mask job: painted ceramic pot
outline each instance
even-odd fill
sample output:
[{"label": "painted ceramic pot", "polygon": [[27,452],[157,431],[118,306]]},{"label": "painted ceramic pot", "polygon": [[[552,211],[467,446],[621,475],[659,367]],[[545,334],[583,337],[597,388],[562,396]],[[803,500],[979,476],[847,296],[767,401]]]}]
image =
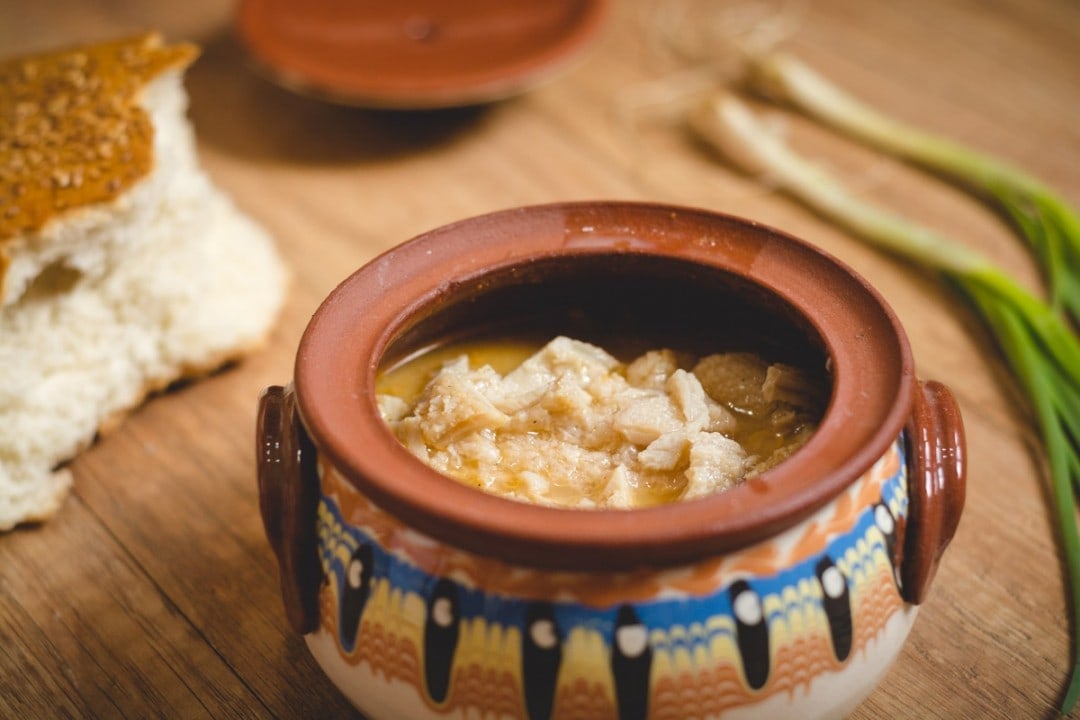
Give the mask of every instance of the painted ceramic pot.
[{"label": "painted ceramic pot", "polygon": [[[344,281],[314,314],[298,349],[293,385],[269,388],[260,401],[257,437],[261,507],[268,536],[278,557],[287,616],[327,674],[359,709],[371,718],[563,718],[840,717],[872,690],[902,646],[960,516],[964,497],[964,438],[957,406],[944,386],[915,379],[909,345],[895,316],[874,290],[839,262],[795,238],[745,220],[686,208],[627,203],[579,203],[518,209],[475,218],[427,233],[379,257]],[[377,413],[373,382],[381,365],[481,328],[512,330],[533,325],[588,337],[597,328],[693,345],[738,347],[826,368],[832,388],[828,408],[812,440],[783,463],[721,495],[642,510],[563,510],[515,502],[464,486],[429,469],[397,442]]]}]

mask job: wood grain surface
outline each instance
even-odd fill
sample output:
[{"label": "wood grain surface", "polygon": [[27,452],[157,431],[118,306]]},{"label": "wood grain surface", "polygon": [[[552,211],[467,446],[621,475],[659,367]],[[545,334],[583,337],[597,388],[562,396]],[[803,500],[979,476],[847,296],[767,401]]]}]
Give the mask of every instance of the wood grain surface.
[{"label": "wood grain surface", "polygon": [[[495,209],[560,200],[606,198],[666,201],[732,212],[783,228],[837,254],[871,281],[894,307],[909,333],[920,377],[945,382],[959,398],[967,428],[970,461],[967,505],[960,527],[902,656],[854,718],[1052,718],[1066,683],[1070,654],[1069,627],[1055,535],[1049,520],[1044,467],[1029,416],[975,318],[931,278],[866,248],[802,208],[731,169],[688,135],[674,110],[697,60],[677,56],[662,40],[663,20],[688,2],[616,2],[603,33],[582,62],[522,97],[488,107],[409,115],[339,107],[292,95],[256,75],[230,33],[231,7],[225,1],[81,0],[0,0],[0,52],[7,55],[158,27],[170,40],[196,40],[205,51],[186,78],[201,161],[216,182],[274,234],[294,273],[289,302],[266,347],[235,367],[156,397],[72,463],[76,490],[53,521],[0,536],[0,717],[256,717],[319,718],[355,716],[285,625],[274,562],[257,513],[253,444],[254,403],[263,386],[288,381],[299,335],[317,304],[345,276],[383,250],[437,225]],[[1032,171],[1080,205],[1080,6],[1070,0],[735,2],[696,2],[697,22],[717,56],[750,12],[782,21],[784,45],[871,103],[901,118],[996,153]],[[852,144],[796,116],[772,110],[799,148],[822,160],[866,195],[988,253],[1035,287],[1038,277],[1022,247],[996,215],[937,179]]]}]

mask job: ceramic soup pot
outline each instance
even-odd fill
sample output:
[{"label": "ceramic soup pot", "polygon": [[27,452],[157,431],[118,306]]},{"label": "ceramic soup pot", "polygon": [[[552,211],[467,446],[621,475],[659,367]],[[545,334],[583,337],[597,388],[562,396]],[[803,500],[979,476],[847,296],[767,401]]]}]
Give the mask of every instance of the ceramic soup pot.
[{"label": "ceramic soup pot", "polygon": [[[260,400],[257,443],[261,511],[279,565],[287,617],[335,685],[370,718],[564,718],[839,717],[868,694],[898,654],[958,521],[964,500],[964,438],[957,405],[943,385],[916,380],[909,345],[896,317],[874,290],[840,262],[789,235],[745,220],[687,208],[616,202],[553,204],[499,212],[434,230],[392,249],[346,279],[316,311],[299,345],[292,385],[269,388]],[[379,368],[438,343],[479,331],[517,332],[526,327],[590,338],[622,335],[708,351],[735,347],[820,369],[830,386],[828,406],[814,436],[788,460],[726,492],[696,500],[637,510],[570,510],[516,502],[465,486],[434,471],[401,447],[379,416],[373,387]]]}]

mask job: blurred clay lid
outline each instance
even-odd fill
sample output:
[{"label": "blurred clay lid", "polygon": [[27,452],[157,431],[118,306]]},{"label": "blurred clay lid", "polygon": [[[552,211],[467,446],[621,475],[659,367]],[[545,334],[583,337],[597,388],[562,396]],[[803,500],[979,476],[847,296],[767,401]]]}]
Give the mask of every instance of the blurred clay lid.
[{"label": "blurred clay lid", "polygon": [[236,20],[238,35],[252,56],[278,83],[293,90],[346,104],[395,109],[430,109],[491,102],[519,93],[550,77],[576,59],[597,34],[607,9],[606,0],[329,0],[241,0]]}]

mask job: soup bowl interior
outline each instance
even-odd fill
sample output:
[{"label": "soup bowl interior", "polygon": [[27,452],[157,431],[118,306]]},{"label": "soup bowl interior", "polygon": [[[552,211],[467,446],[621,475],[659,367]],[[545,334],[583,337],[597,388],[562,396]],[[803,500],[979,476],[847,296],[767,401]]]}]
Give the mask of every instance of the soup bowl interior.
[{"label": "soup bowl interior", "polygon": [[699,356],[714,352],[746,351],[807,369],[825,386],[832,384],[825,371],[828,358],[824,341],[809,322],[781,298],[735,274],[677,258],[642,254],[600,252],[565,256],[540,257],[523,266],[502,267],[457,284],[434,304],[408,319],[401,332],[388,345],[380,361],[380,373],[428,349],[461,339],[523,337],[542,342],[561,334],[601,346],[625,362],[650,349],[669,348]]},{"label": "soup bowl interior", "polygon": [[[356,488],[377,504],[426,535],[470,551],[528,565],[587,570],[678,563],[742,547],[792,525],[826,503],[861,474],[895,441],[908,415],[913,379],[910,351],[898,321],[874,290],[841,263],[793,237],[737,218],[684,208],[614,202],[556,204],[495,213],[434,230],[388,252],[346,279],[317,310],[300,344],[295,372],[299,411],[315,445]],[[701,499],[636,510],[568,510],[521,503],[478,491],[440,475],[401,447],[379,415],[374,390],[377,375],[434,346],[478,336],[548,338],[564,335],[598,344],[625,361],[646,350],[664,347],[696,354],[743,350],[802,368],[826,388],[829,402],[814,437],[786,461],[730,490]]]}]

